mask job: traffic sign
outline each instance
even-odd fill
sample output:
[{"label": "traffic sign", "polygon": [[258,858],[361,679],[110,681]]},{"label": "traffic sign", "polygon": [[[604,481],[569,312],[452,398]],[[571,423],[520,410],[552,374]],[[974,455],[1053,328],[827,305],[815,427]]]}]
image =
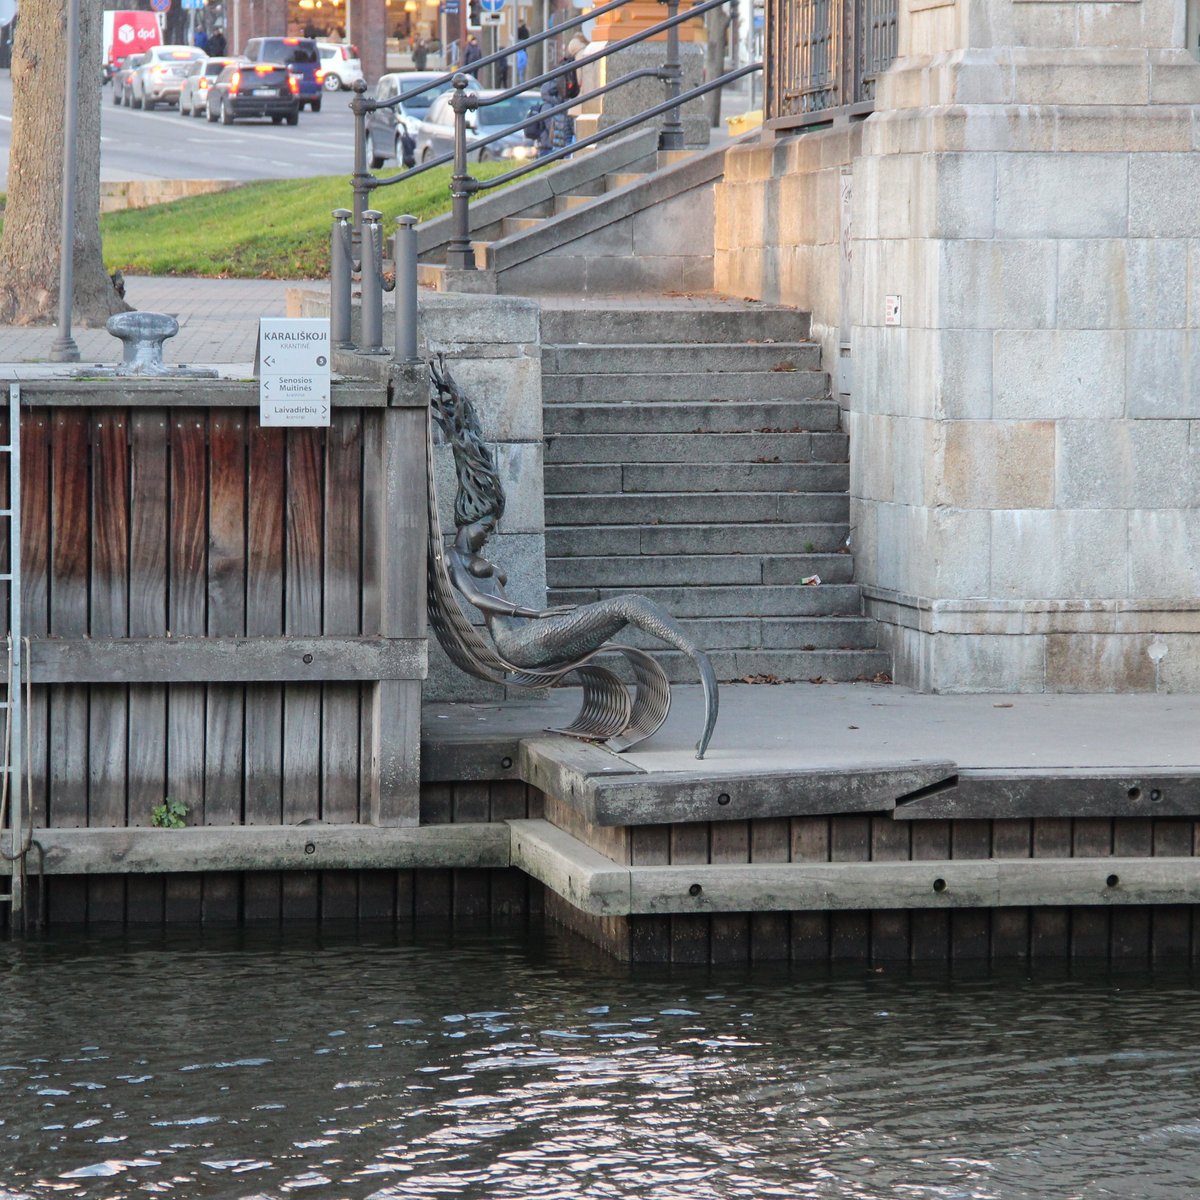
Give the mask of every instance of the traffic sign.
[{"label": "traffic sign", "polygon": [[169,11],[171,4],[171,0],[150,0],[150,6],[153,11],[161,13]]},{"label": "traffic sign", "polygon": [[502,11],[486,11],[481,14],[481,23],[484,25],[500,25],[504,23],[505,18]]},{"label": "traffic sign", "polygon": [[480,0],[482,13],[500,13],[504,7],[505,0]]},{"label": "traffic sign", "polygon": [[260,424],[265,427],[310,427],[330,425],[330,324],[329,319],[301,319],[261,318],[259,336]]},{"label": "traffic sign", "polygon": [[457,16],[459,13],[459,0],[442,0],[441,9],[442,14],[446,16]]}]

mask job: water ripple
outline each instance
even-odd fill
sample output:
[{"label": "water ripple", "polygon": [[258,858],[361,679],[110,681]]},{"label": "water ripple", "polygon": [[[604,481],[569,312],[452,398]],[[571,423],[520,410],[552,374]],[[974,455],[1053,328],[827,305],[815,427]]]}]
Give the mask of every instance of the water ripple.
[{"label": "water ripple", "polygon": [[110,1200],[156,1195],[273,1200],[304,1193],[340,1200],[594,1200],[1192,1200],[1200,1151],[1200,1005],[1190,976],[923,976],[859,971],[724,973],[591,969],[559,951],[496,935],[414,939],[388,934],[341,938],[304,931],[286,935],[246,934],[0,944],[0,1066],[6,1094],[0,1125],[0,1200],[31,1200],[53,1194]]}]

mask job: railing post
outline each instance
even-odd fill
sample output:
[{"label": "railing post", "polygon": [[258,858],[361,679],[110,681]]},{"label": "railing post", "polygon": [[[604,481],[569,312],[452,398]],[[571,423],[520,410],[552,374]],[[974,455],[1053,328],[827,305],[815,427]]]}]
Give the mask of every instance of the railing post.
[{"label": "railing post", "polygon": [[474,270],[476,266],[474,253],[470,237],[469,198],[470,194],[467,162],[466,115],[469,106],[466,90],[471,81],[466,75],[459,73],[453,80],[454,93],[449,102],[455,114],[454,157],[451,184],[452,208],[452,235],[447,245],[446,264],[448,269]]},{"label": "railing post", "polygon": [[395,348],[393,357],[396,362],[417,360],[418,328],[418,274],[417,219],[409,214],[396,218],[394,261],[395,273]]},{"label": "railing post", "polygon": [[331,232],[331,339],[336,349],[353,349],[351,313],[353,259],[351,241],[351,229],[348,223],[352,215],[351,211],[341,208],[333,210],[333,224]]},{"label": "railing post", "polygon": [[368,208],[363,214],[363,224],[360,243],[361,259],[361,317],[362,325],[360,354],[383,354],[387,352],[383,342],[383,290],[381,220],[382,212]]},{"label": "railing post", "polygon": [[354,157],[352,183],[353,191],[353,211],[352,244],[357,243],[361,234],[363,217],[367,207],[372,177],[367,170],[366,155],[366,123],[367,109],[365,99],[367,88],[366,80],[360,79],[353,84],[354,97],[350,104],[354,119]]},{"label": "railing post", "polygon": [[[682,69],[680,58],[679,25],[672,25],[667,32],[667,60],[663,68],[663,74],[667,101],[676,100],[681,93]],[[659,136],[659,150],[680,150],[684,148],[684,134],[679,107],[676,103],[668,112]],[[666,0],[668,20],[678,15],[680,0]]]}]

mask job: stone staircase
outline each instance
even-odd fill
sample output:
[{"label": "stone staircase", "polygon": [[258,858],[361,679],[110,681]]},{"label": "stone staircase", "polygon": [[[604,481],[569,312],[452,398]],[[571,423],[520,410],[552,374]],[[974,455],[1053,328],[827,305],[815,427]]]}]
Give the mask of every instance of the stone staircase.
[{"label": "stone staircase", "polygon": [[[815,345],[805,340],[808,320],[794,310],[714,300],[710,303],[666,300],[542,306],[542,359],[547,573],[551,603],[581,603],[632,590],[647,595],[679,618],[709,652],[721,680],[848,680],[879,677],[890,671],[890,656],[877,647],[875,622],[865,617],[849,551],[848,445]],[[681,654],[658,654],[673,681],[692,682],[695,671]],[[805,587],[800,580],[815,574],[821,584]],[[633,644],[655,644],[630,632]]]},{"label": "stone staircase", "polygon": [[712,287],[712,246],[700,247],[694,231],[712,226],[713,184],[723,173],[723,150],[658,152],[656,129],[646,129],[579,155],[522,182],[474,200],[471,205],[472,241],[477,269],[469,272],[447,270],[445,252],[453,232],[450,214],[423,223],[418,230],[421,281],[430,287],[527,295],[573,292],[588,293],[694,291]]}]

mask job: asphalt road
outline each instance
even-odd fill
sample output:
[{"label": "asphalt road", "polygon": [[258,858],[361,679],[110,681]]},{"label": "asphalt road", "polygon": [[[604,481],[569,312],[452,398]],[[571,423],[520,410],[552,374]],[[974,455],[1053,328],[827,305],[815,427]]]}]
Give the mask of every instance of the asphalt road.
[{"label": "asphalt road", "polygon": [[[303,109],[297,126],[274,125],[269,121],[240,121],[229,127],[179,115],[175,108],[147,112],[115,106],[110,85],[102,89],[101,177],[106,180],[185,179],[189,178],[245,180],[351,174],[354,130],[347,92],[325,94],[319,114]],[[9,71],[0,69],[0,190],[6,190],[11,129],[12,91]]]}]

